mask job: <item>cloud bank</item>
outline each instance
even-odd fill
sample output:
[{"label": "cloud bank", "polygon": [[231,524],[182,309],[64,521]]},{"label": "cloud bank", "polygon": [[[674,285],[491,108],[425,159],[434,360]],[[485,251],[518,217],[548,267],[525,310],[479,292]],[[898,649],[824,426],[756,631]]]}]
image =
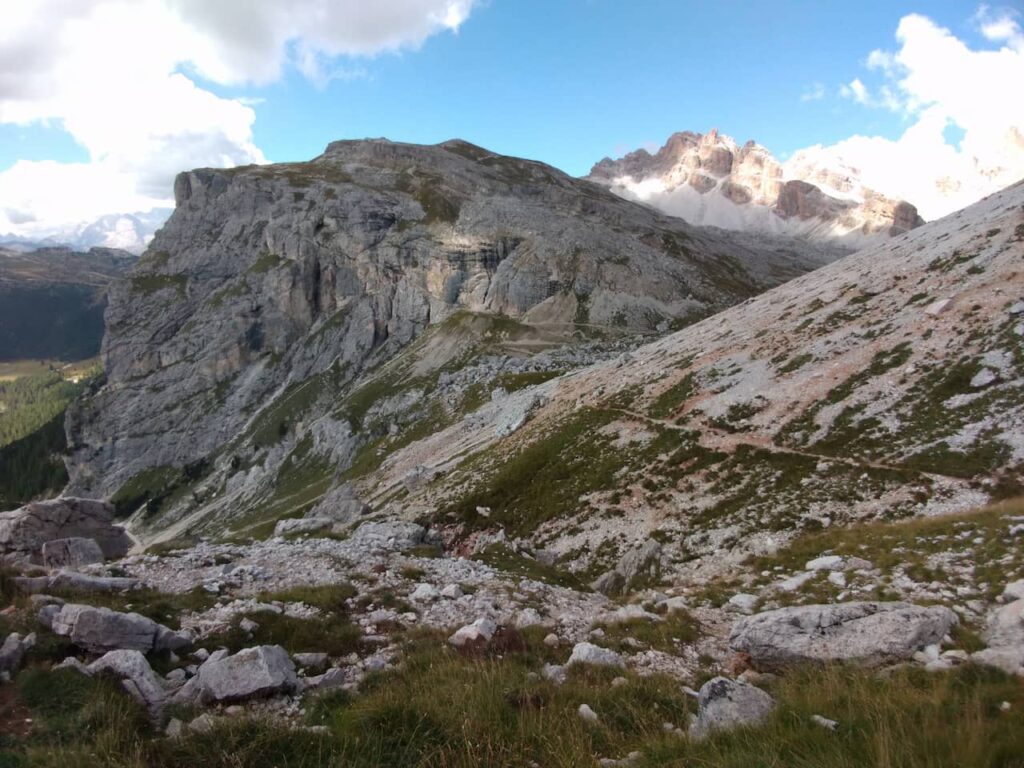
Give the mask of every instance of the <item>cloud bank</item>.
[{"label": "cloud bank", "polygon": [[[840,95],[865,107],[892,110],[909,122],[903,134],[895,140],[877,136],[856,135],[829,147],[814,146],[795,155],[859,168],[864,184],[887,195],[912,201],[927,220],[955,211],[1024,177],[1024,97],[1020,96],[1024,75],[1024,36],[1019,17],[1011,11],[995,13],[983,6],[973,20],[980,34],[998,48],[975,50],[927,17],[915,14],[902,17],[896,32],[897,51],[874,50],[865,61],[868,85],[859,76],[840,88]],[[963,133],[958,140],[949,139],[950,133]]]},{"label": "cloud bank", "polygon": [[0,123],[29,126],[46,123],[67,131],[89,156],[84,162],[20,161],[0,174],[0,231],[39,237],[62,227],[113,212],[143,211],[169,204],[173,175],[183,168],[258,163],[266,161],[253,139],[254,107],[252,99],[220,97],[203,85],[203,80],[224,86],[262,85],[278,80],[292,67],[319,84],[350,71],[335,66],[339,57],[362,57],[417,48],[431,35],[460,28],[478,0],[162,0],[37,0],[5,4],[0,32]]}]

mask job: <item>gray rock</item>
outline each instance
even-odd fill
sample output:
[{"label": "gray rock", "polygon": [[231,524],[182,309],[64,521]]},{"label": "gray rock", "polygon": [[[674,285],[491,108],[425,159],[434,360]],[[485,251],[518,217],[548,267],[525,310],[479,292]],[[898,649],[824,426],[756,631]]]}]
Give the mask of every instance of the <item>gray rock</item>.
[{"label": "gray rock", "polygon": [[361,524],[353,533],[350,540],[373,549],[392,551],[406,551],[424,543],[426,530],[423,526],[410,522],[397,521],[393,522],[369,522]]},{"label": "gray rock", "polygon": [[105,558],[116,558],[124,556],[131,546],[131,540],[122,528],[112,524],[114,513],[112,505],[103,501],[69,497],[62,497],[46,501],[32,502],[16,510],[0,513],[0,554],[12,553],[22,555],[34,562],[42,562],[42,548],[48,542],[72,538],[88,538],[94,540]]},{"label": "gray rock", "polygon": [[743,613],[749,614],[753,612],[761,598],[756,595],[745,593],[737,593],[729,598],[727,605]]},{"label": "gray rock", "polygon": [[579,705],[578,712],[579,717],[586,722],[594,724],[598,723],[600,718],[598,716],[588,704],[584,703]]},{"label": "gray rock", "polygon": [[85,565],[104,562],[104,555],[98,543],[94,539],[88,538],[76,537],[49,541],[42,544],[41,553],[43,564],[49,568],[61,568],[66,567],[74,569]]},{"label": "gray rock", "polygon": [[703,685],[700,690],[698,700],[698,713],[690,729],[691,736],[698,739],[703,738],[715,731],[726,731],[741,727],[747,727],[759,725],[769,717],[775,706],[774,700],[769,694],[749,684],[733,681],[723,677],[716,677]]},{"label": "gray rock", "polygon": [[609,595],[624,593],[636,587],[639,582],[656,579],[660,575],[662,547],[655,539],[649,539],[641,545],[623,556],[613,570],[605,573],[592,583],[591,587],[596,591]]},{"label": "gray rock", "polygon": [[[77,646],[92,653],[103,653],[113,650],[136,650],[147,653],[153,650],[174,650],[188,643],[187,639],[167,628],[137,613],[122,613],[105,608],[79,604],[64,604],[49,619],[49,626],[55,634],[67,637]],[[43,612],[49,612],[52,606],[48,606],[40,611],[40,622],[44,621]]]},{"label": "gray rock", "polygon": [[541,675],[544,679],[557,685],[561,685],[565,682],[567,675],[567,669],[566,665],[557,665],[548,663],[543,666],[541,671]]},{"label": "gray rock", "polygon": [[276,523],[274,531],[274,536],[280,536],[317,531],[332,527],[333,521],[328,518],[320,517],[309,517],[305,518],[294,518],[281,520]]},{"label": "gray rock", "polygon": [[305,653],[296,653],[292,655],[293,660],[301,669],[312,670],[324,669],[328,663],[328,655],[325,653],[316,653],[309,652]]},{"label": "gray rock", "polygon": [[293,663],[284,649],[279,646],[260,646],[246,649],[226,658],[214,659],[213,655],[199,668],[197,678],[203,699],[219,703],[244,701],[280,693],[289,693],[296,689],[298,680]]},{"label": "gray rock", "polygon": [[471,624],[461,627],[448,638],[448,642],[456,648],[473,647],[487,644],[497,630],[497,625],[488,618],[479,618]]},{"label": "gray rock", "polygon": [[840,661],[872,665],[911,659],[916,651],[941,640],[957,622],[956,614],[941,606],[924,607],[905,603],[852,602],[843,604],[798,606],[774,610],[741,619],[734,625],[729,638],[730,648],[748,654],[756,669],[771,670],[799,663]]},{"label": "gray rock", "polygon": [[0,673],[6,673],[13,676],[21,666],[24,656],[29,649],[34,646],[36,638],[34,632],[24,637],[18,633],[10,633],[0,647]]},{"label": "gray rock", "polygon": [[320,675],[306,678],[305,681],[307,688],[318,690],[327,690],[349,686],[351,682],[344,669],[333,668]]},{"label": "gray rock", "polygon": [[47,589],[57,589],[61,588],[90,591],[111,592],[124,592],[143,587],[143,581],[135,578],[120,577],[96,576],[69,571],[62,571],[49,578]]},{"label": "gray rock", "polygon": [[576,663],[599,666],[624,667],[624,661],[619,654],[611,650],[603,648],[587,642],[582,642],[575,645],[566,666]]},{"label": "gray rock", "polygon": [[152,669],[143,654],[137,650],[116,650],[108,652],[88,666],[88,672],[93,675],[102,672],[109,672],[121,679],[123,685],[130,695],[146,707],[152,716],[158,716],[167,699],[167,692],[160,679]]}]

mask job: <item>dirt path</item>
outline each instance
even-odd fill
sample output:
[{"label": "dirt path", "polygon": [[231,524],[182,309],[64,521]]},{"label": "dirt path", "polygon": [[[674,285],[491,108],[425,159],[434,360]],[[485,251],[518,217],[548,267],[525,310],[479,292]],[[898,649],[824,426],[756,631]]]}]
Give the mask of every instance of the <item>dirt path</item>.
[{"label": "dirt path", "polygon": [[[817,460],[843,464],[855,468],[873,469],[905,473],[914,472],[924,477],[960,481],[964,478],[947,475],[911,470],[904,466],[860,459],[849,458],[778,446],[767,435],[755,433],[731,433],[706,424],[701,426],[700,445],[711,450],[722,450],[732,453],[741,445],[747,445],[773,453],[795,455]],[[678,431],[691,431],[693,430],[666,419],[660,419],[624,408],[611,408],[609,409],[634,419]]]}]

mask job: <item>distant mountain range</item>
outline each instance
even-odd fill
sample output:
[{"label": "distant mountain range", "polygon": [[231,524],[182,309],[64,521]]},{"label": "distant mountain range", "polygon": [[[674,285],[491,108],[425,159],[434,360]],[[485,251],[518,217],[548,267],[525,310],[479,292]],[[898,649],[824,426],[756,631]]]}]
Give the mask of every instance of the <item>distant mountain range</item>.
[{"label": "distant mountain range", "polygon": [[712,130],[706,135],[690,132],[675,133],[654,155],[641,148],[617,160],[606,158],[595,165],[587,178],[605,186],[622,197],[646,203],[670,215],[681,217],[691,224],[715,226],[740,231],[790,235],[813,241],[838,241],[857,249],[924,224],[914,205],[906,201],[892,199],[862,185],[857,169],[830,159],[822,153],[800,152],[782,164],[765,148],[750,140],[741,147],[731,138]]},{"label": "distant mountain range", "polygon": [[22,236],[11,234],[0,234],[0,248],[15,251],[29,251],[41,248],[65,247],[75,251],[83,252],[95,247],[118,249],[137,255],[143,252],[156,231],[167,219],[173,210],[168,208],[158,208],[150,211],[125,214],[108,214],[93,221],[58,229],[41,237]]},{"label": "distant mountain range", "polygon": [[122,250],[94,248],[85,254],[65,248],[46,248],[28,252],[0,248],[0,361],[28,359],[56,359],[71,361],[89,358],[98,354],[103,336],[107,288],[111,281],[125,273],[137,261],[134,255]]}]

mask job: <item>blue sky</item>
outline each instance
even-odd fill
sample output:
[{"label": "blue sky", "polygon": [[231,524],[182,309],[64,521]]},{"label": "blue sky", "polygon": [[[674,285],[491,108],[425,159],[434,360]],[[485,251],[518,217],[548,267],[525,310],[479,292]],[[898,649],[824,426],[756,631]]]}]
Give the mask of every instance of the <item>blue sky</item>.
[{"label": "blue sky", "polygon": [[[303,2],[219,0],[215,7],[197,0],[92,0],[82,18],[62,18],[58,0],[37,0],[0,34],[0,56],[26,50],[39,60],[0,82],[0,233],[24,219],[26,227],[83,215],[87,209],[33,199],[29,188],[92,189],[109,183],[111,207],[143,206],[168,189],[174,171],[197,165],[309,159],[333,139],[373,137],[430,144],[457,136],[503,153],[539,159],[579,176],[604,156],[661,144],[673,131],[717,128],[741,142],[753,138],[781,157],[813,144],[834,145],[856,135],[898,141],[924,109],[902,85],[896,67],[867,67],[871,51],[898,51],[901,19],[919,13],[972,53],[1001,50],[1024,61],[1017,8],[965,2],[672,2],[664,0],[375,0],[374,11],[354,0],[335,0],[333,18],[302,24]],[[943,134],[955,145],[964,136],[951,107]],[[882,85],[898,95],[883,106]],[[377,17],[352,21],[351,13]],[[984,18],[1005,27],[983,27]],[[865,91],[850,91],[855,79]]]},{"label": "blue sky", "polygon": [[[256,107],[255,137],[273,160],[309,158],[333,138],[381,137],[428,144],[458,136],[503,153],[541,159],[573,174],[584,174],[600,158],[653,142],[659,145],[674,131],[717,128],[742,142],[751,137],[780,155],[814,143],[830,144],[857,132],[898,137],[905,119],[893,113],[866,109],[838,97],[838,86],[863,73],[863,61],[872,49],[893,47],[895,29],[903,14],[922,11],[967,39],[978,38],[970,23],[976,3],[860,2],[854,14],[846,3],[624,2],[617,0],[494,0],[474,13],[457,34],[434,37],[419,52],[383,57],[361,65],[367,74],[363,79],[335,81],[321,90],[294,73],[281,84],[257,93],[268,101]],[[826,97],[813,101],[800,100],[817,82],[826,87]]]}]

